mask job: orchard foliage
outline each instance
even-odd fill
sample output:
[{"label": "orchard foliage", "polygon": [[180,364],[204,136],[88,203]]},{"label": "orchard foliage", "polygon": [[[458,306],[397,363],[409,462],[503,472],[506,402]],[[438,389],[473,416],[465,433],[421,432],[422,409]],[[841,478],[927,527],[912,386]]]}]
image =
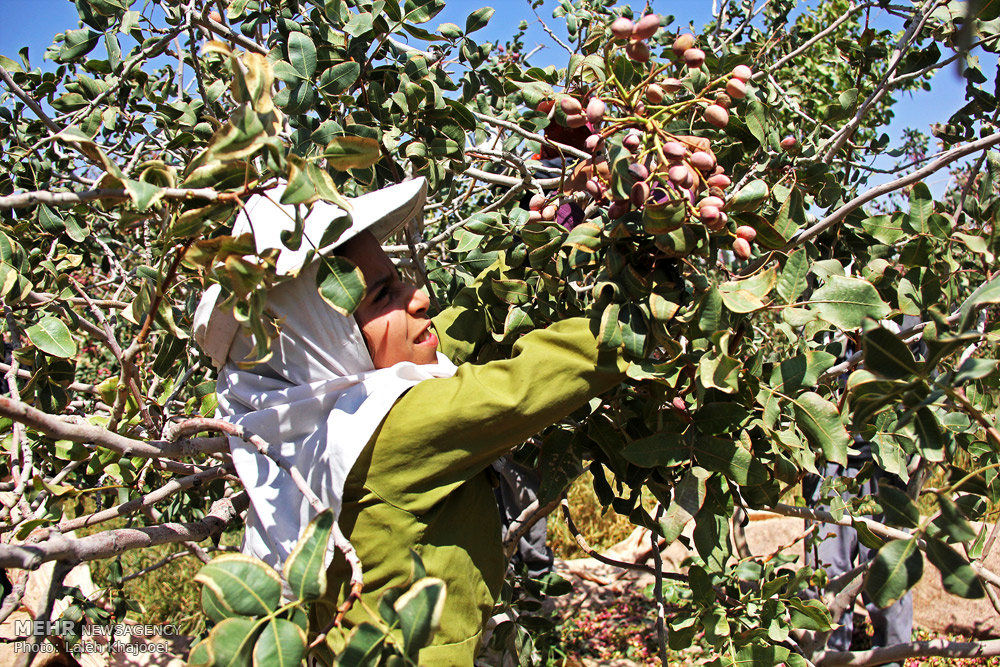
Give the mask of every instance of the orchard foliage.
[{"label": "orchard foliage", "polygon": [[[250,236],[230,236],[233,216],[247,198],[285,180],[284,204],[333,202],[416,175],[429,180],[426,218],[386,249],[442,305],[471,285],[481,320],[469,325],[469,362],[503,357],[520,335],[568,316],[590,316],[604,346],[622,349],[631,363],[626,383],[540,435],[541,505],[557,500],[586,465],[602,503],[670,543],[680,538],[694,548],[680,612],[667,620],[670,647],[682,648],[699,633],[718,650],[718,664],[818,661],[833,618],[862,585],[880,606],[898,599],[917,582],[926,557],[955,596],[994,598],[1000,577],[982,565],[1000,496],[1000,435],[995,428],[998,187],[997,73],[981,70],[975,53],[996,53],[1000,30],[996,3],[927,0],[904,6],[879,1],[833,0],[793,11],[793,2],[722,3],[719,17],[699,31],[658,14],[591,0],[557,3],[548,24],[558,64],[539,66],[522,30],[501,46],[478,38],[494,10],[478,9],[461,24],[434,22],[445,0],[311,0],[192,3],[77,0],[81,24],[57,36],[44,56],[58,65],[45,73],[27,55],[1,58],[0,286],[11,358],[3,361],[9,393],[0,399],[10,464],[0,516],[4,568],[113,557],[125,550],[173,541],[205,556],[197,542],[216,535],[247,506],[221,438],[194,435],[233,432],[214,420],[213,373],[190,337],[194,305],[215,282],[256,341],[255,358],[264,358],[275,326],[263,310],[265,290],[276,283],[276,250],[257,255]],[[298,661],[328,628],[310,627],[303,610],[324,594],[315,561],[303,566],[302,551],[321,553],[328,540],[349,551],[323,514],[281,574],[242,556],[226,555],[202,569],[203,608],[216,625],[191,656],[194,662]],[[856,526],[878,557],[848,580],[746,551],[740,519],[749,508]],[[413,587],[387,595],[381,625],[356,628],[344,661],[356,665],[409,655],[430,640],[443,591],[415,563]],[[967,104],[934,126],[935,148],[918,139],[894,148],[884,129],[909,91],[929,87],[933,73],[957,68],[965,80]],[[869,442],[874,460],[856,479],[827,478],[828,511],[795,504],[800,481],[846,459],[859,440]],[[327,261],[317,287],[332,306],[349,314],[365,289],[360,272],[348,263]],[[883,488],[875,498],[852,494],[876,466],[902,478],[907,490]],[[84,540],[59,534],[123,516],[137,531],[100,531]],[[923,179],[953,169],[959,177],[939,201]],[[531,637],[512,625],[496,635],[529,656]],[[876,156],[907,157],[871,188]],[[0,612],[9,614],[22,591],[13,588]],[[250,598],[232,585],[255,580]],[[285,245],[302,244],[300,223]],[[100,614],[92,600],[76,612]],[[296,592],[282,603],[282,581]]]}]

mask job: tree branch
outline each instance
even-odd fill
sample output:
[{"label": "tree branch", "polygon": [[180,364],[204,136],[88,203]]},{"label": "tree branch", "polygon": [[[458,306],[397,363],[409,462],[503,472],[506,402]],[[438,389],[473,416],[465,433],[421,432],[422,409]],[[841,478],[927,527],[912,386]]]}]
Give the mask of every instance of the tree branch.
[{"label": "tree branch", "polygon": [[829,667],[849,666],[854,667],[864,667],[892,662],[902,662],[908,658],[937,656],[955,658],[968,658],[994,656],[1000,655],[1000,639],[996,639],[971,642],[954,642],[943,639],[938,639],[930,641],[914,642],[856,652],[825,652],[820,654],[815,662],[816,666]]},{"label": "tree branch", "polygon": [[[223,439],[208,438],[187,440],[182,442],[145,441],[129,438],[89,423],[72,421],[43,412],[23,402],[0,396],[0,415],[8,417],[52,438],[87,444],[95,444],[127,456],[137,456],[154,459],[190,456],[196,453],[217,452],[226,451]],[[193,475],[204,470],[197,466],[173,462],[174,471]]]},{"label": "tree branch", "polygon": [[[34,191],[18,193],[0,197],[0,210],[23,208],[41,204],[60,206],[69,206],[88,201],[99,200],[121,200],[130,199],[126,189],[104,188],[73,192]],[[164,188],[164,199],[198,199],[210,201],[234,201],[248,193],[218,192],[210,188],[185,189],[181,188]]]},{"label": "tree branch", "polygon": [[4,67],[0,66],[0,77],[13,93],[22,100],[49,129],[54,134],[60,132],[61,128],[48,116],[36,101],[14,82],[12,77]]},{"label": "tree branch", "polygon": [[130,550],[163,544],[187,541],[200,541],[222,532],[227,524],[248,508],[249,500],[245,491],[230,498],[223,498],[214,502],[205,518],[195,522],[181,523],[171,522],[149,527],[115,529],[80,538],[67,537],[54,530],[48,538],[36,544],[24,545],[0,545],[0,567],[34,570],[46,562],[53,560],[77,562],[109,558]]},{"label": "tree branch", "polygon": [[63,521],[58,527],[61,532],[67,532],[100,523],[148,508],[176,493],[187,489],[198,488],[211,481],[228,474],[235,474],[235,468],[231,462],[225,464],[206,469],[192,475],[170,480],[161,487],[140,497],[110,508],[91,514]]},{"label": "tree branch", "polygon": [[870,108],[882,98],[892,86],[891,78],[899,65],[903,55],[916,34],[920,31],[934,9],[940,4],[942,0],[927,0],[924,10],[919,19],[911,21],[910,25],[897,42],[885,73],[877,87],[862,103],[853,117],[827,143],[828,147],[823,153],[822,162],[829,162],[845,143],[852,137]]},{"label": "tree branch", "polygon": [[[867,517],[860,516],[854,517],[846,516],[838,520],[829,512],[822,510],[792,506],[778,503],[767,509],[777,514],[844,526],[853,527],[855,523],[862,523],[870,530],[877,535],[891,539],[908,540],[917,539],[917,545],[922,551],[926,551],[927,546],[926,541],[906,531],[885,525]],[[969,564],[984,581],[1000,588],[1000,576],[974,561]],[[965,560],[965,556],[951,545],[946,545],[953,551]]]},{"label": "tree branch", "polygon": [[880,196],[917,182],[960,158],[980,150],[984,150],[1000,143],[1000,132],[996,132],[976,141],[959,146],[941,155],[938,159],[907,175],[879,186],[870,189],[859,195],[790,240],[781,251],[786,252],[817,236],[822,232],[844,220],[849,214],[866,203]]},{"label": "tree branch", "polygon": [[533,525],[556,509],[559,505],[559,498],[544,505],[539,506],[539,499],[536,498],[532,503],[528,505],[510,525],[507,530],[503,543],[503,548],[506,560],[510,560],[516,551],[520,540]]}]

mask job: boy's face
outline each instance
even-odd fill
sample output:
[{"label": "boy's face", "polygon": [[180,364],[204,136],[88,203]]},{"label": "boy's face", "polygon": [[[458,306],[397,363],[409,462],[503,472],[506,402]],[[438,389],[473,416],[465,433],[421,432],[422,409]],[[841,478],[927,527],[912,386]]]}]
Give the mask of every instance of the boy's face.
[{"label": "boy's face", "polygon": [[366,230],[343,245],[338,253],[356,264],[362,271],[367,287],[364,297],[354,315],[363,335],[376,369],[390,367],[401,361],[408,361],[418,364],[435,363],[438,341],[427,315],[429,300],[425,293],[413,285],[402,281],[400,274],[372,234]]}]

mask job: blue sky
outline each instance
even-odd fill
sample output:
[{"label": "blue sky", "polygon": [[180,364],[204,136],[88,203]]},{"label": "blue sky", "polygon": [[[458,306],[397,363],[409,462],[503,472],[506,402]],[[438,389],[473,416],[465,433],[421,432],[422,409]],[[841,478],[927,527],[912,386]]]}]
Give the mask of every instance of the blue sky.
[{"label": "blue sky", "polygon": [[[79,26],[75,6],[67,0],[0,0],[0,53],[17,60],[16,51],[23,46],[29,46],[32,65],[49,69],[53,64],[42,61],[42,55],[56,33]],[[529,51],[537,44],[546,44],[545,48],[533,57],[532,63],[543,66],[549,64],[565,65],[566,54],[547,37],[533,15],[527,0],[510,0],[492,3],[488,0],[449,0],[446,8],[426,26],[431,29],[444,22],[452,22],[464,27],[466,15],[480,7],[493,4],[498,10],[487,27],[476,34],[480,41],[495,40],[502,43],[516,32],[519,21],[527,19],[531,25],[524,43]],[[905,95],[896,108],[896,118],[888,132],[895,140],[904,127],[915,127],[926,132],[930,123],[943,121],[964,104],[964,84],[952,66],[939,71],[932,81],[932,91]],[[653,2],[654,9],[662,14],[673,13],[676,23],[692,23],[697,27],[709,21],[712,2],[708,0],[686,0],[682,2]],[[985,74],[991,78],[997,67],[997,58],[988,53],[982,64]],[[537,13],[556,27],[559,22],[550,19],[555,2],[549,0]],[[944,189],[944,175],[934,175],[928,183],[936,194]],[[889,166],[892,162],[887,160],[883,166]],[[877,26],[881,17],[875,16]]]}]

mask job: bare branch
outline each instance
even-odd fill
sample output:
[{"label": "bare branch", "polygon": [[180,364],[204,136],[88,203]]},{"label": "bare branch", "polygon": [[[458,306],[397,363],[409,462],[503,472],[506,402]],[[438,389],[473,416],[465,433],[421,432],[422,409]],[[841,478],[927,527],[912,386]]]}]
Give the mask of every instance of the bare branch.
[{"label": "bare branch", "polygon": [[183,490],[200,487],[213,480],[228,474],[235,474],[235,468],[231,462],[203,470],[195,474],[170,480],[161,487],[140,497],[110,508],[91,514],[63,521],[58,527],[61,532],[67,532],[100,523],[145,509]]},{"label": "bare branch", "polygon": [[843,666],[864,667],[892,662],[903,662],[908,658],[937,656],[953,658],[968,658],[994,656],[1000,655],[1000,639],[995,639],[972,642],[954,642],[942,639],[914,642],[856,652],[825,652],[819,655],[814,664],[824,667],[838,667]]},{"label": "bare branch", "polygon": [[[892,539],[913,540],[916,536],[907,531],[887,526],[870,518],[862,516],[845,516],[838,520],[829,512],[822,510],[787,505],[778,503],[767,509],[777,514],[850,527],[857,523],[862,523],[875,534]],[[974,561],[969,564],[984,581],[1000,588],[1000,576]],[[925,551],[927,546],[926,541],[921,538],[916,538],[918,547]],[[963,555],[951,545],[947,546],[965,560]]]},{"label": "bare branch", "polygon": [[1000,142],[1000,132],[996,132],[976,141],[961,145],[943,154],[937,159],[923,167],[900,178],[870,189],[859,195],[796,236],[781,250],[785,252],[817,236],[822,232],[844,220],[850,213],[873,199],[917,182],[962,157],[992,147]]},{"label": "bare branch", "polygon": [[[137,571],[124,576],[120,579],[120,584],[124,584],[135,579],[140,578],[176,560],[193,555],[190,550],[184,550],[178,551],[165,557],[153,564]],[[233,547],[217,547],[211,546],[203,550],[207,553],[218,552],[233,552],[238,550]]]},{"label": "bare branch", "polygon": [[[69,206],[88,201],[99,200],[117,201],[130,198],[125,189],[104,188],[75,192],[30,191],[0,197],[0,210],[23,208],[41,204],[57,206]],[[181,188],[164,188],[164,199],[199,199],[209,201],[232,201],[249,193],[238,193],[218,192],[210,188],[185,189]]]},{"label": "bare branch", "polygon": [[818,33],[791,52],[781,58],[773,64],[768,66],[766,70],[762,70],[755,72],[752,76],[752,80],[757,80],[763,77],[769,72],[774,72],[788,62],[795,58],[831,33],[844,22],[850,18],[856,12],[867,7],[871,6],[871,3],[865,3],[860,5],[852,3],[841,16],[836,19],[833,23]]},{"label": "bare branch", "polygon": [[528,139],[552,146],[561,152],[584,160],[591,159],[593,155],[577,148],[551,140],[538,133],[531,132],[521,127],[516,123],[473,111],[473,115],[478,119],[486,123],[494,125],[508,129]]},{"label": "bare branch", "polygon": [[59,133],[61,129],[44,111],[36,101],[14,82],[12,77],[4,67],[0,66],[0,77],[15,95],[20,98],[45,125],[54,133]]},{"label": "bare branch", "polygon": [[536,498],[532,503],[528,505],[510,525],[507,530],[503,543],[503,548],[506,559],[512,558],[517,549],[520,540],[535,523],[548,515],[559,506],[559,499],[554,500],[544,505],[539,506],[539,499]]},{"label": "bare branch", "polygon": [[249,500],[245,491],[230,498],[223,498],[214,502],[205,518],[195,522],[181,523],[171,522],[149,527],[115,529],[80,538],[67,537],[54,530],[48,538],[36,544],[24,545],[0,545],[0,567],[35,570],[44,563],[53,560],[77,562],[109,558],[130,550],[162,544],[190,541],[200,541],[222,532],[226,525],[249,507]]},{"label": "bare branch", "polygon": [[825,145],[830,146],[823,151],[822,162],[828,162],[853,135],[872,106],[878,102],[888,91],[892,86],[891,79],[911,42],[921,29],[934,9],[940,4],[942,0],[927,0],[919,20],[911,20],[909,25],[896,44],[882,79],[876,87],[861,104],[853,117]]},{"label": "bare branch", "polygon": [[[196,453],[226,451],[222,447],[224,439],[197,439],[181,442],[145,441],[129,438],[92,424],[51,415],[22,402],[0,396],[0,415],[10,418],[53,438],[86,444],[95,444],[127,456],[138,456],[152,459],[189,456]],[[201,471],[200,467],[171,461],[168,469],[187,474],[194,474]]]}]

